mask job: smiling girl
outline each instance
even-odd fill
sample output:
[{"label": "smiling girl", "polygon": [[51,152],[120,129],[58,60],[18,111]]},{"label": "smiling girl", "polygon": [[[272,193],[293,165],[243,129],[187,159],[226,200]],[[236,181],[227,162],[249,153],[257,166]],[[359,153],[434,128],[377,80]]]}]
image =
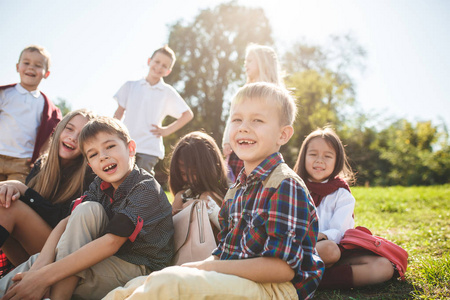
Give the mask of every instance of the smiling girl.
[{"label": "smiling girl", "polygon": [[52,229],[63,218],[68,214],[71,201],[79,197],[94,178],[92,171],[87,171],[87,167],[78,144],[78,136],[86,122],[95,117],[92,112],[82,109],[67,114],[57,126],[53,135],[48,152],[38,159],[26,180],[26,184],[13,180],[0,182],[0,246],[5,255],[15,266],[27,260],[29,256],[40,251]]}]

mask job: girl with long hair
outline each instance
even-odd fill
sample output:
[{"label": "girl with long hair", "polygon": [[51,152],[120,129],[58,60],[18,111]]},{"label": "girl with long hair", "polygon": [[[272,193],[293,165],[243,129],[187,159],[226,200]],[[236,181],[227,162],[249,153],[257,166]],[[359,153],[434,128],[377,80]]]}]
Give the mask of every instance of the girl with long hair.
[{"label": "girl with long hair", "polygon": [[85,124],[95,116],[91,111],[80,109],[67,114],[56,127],[47,153],[43,154],[40,159],[36,161],[26,180],[25,184],[14,180],[0,182],[0,248],[11,263],[15,266],[27,260],[29,256],[41,250],[53,227],[57,225],[60,220],[68,215],[71,201],[79,197],[94,178],[92,171],[87,171],[87,166],[78,144],[78,136]]}]

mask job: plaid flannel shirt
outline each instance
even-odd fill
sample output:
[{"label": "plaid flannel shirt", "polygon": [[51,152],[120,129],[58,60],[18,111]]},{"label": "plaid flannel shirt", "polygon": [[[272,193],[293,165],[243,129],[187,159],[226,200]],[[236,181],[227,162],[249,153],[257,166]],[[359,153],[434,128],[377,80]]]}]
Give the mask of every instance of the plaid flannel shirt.
[{"label": "plaid flannel shirt", "polygon": [[303,182],[292,170],[289,176],[282,180],[278,187],[265,187],[264,182],[279,164],[284,163],[281,153],[274,153],[263,161],[248,177],[242,171],[235,184],[229,189],[236,192],[233,199],[228,197],[234,193],[227,193],[219,215],[221,230],[219,234],[219,245],[212,253],[223,260],[234,259],[243,259],[257,257],[277,257],[287,262],[295,272],[292,282],[296,289],[300,299],[307,299],[312,298],[319,283],[324,270],[324,264],[315,252],[315,247],[318,231],[318,221],[315,207]]}]

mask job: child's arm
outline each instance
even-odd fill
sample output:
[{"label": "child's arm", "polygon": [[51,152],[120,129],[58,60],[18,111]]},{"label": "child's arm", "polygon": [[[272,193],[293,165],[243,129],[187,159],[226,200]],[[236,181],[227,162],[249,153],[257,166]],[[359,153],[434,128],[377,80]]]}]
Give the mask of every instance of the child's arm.
[{"label": "child's arm", "polygon": [[125,108],[119,105],[117,109],[114,114],[114,118],[117,118],[115,119],[121,120],[124,114],[125,110]]},{"label": "child's arm", "polygon": [[129,237],[121,237],[111,234],[107,234],[85,245],[75,252],[60,260],[43,267],[36,271],[31,271],[17,274],[13,279],[14,281],[21,280],[18,284],[13,287],[5,294],[4,299],[9,299],[14,296],[18,299],[23,298],[37,298],[42,296],[48,288],[57,282],[72,275],[76,275],[77,273],[90,267],[115,254],[118,250],[126,241]]},{"label": "child's arm", "polygon": [[163,127],[165,126],[160,127],[154,124],[151,125],[155,128],[149,131],[154,134],[157,137],[164,137],[169,135],[175,132],[181,128],[193,119],[193,114],[191,110],[190,109],[182,113],[181,117],[176,120],[167,126]]},{"label": "child's arm", "polygon": [[257,257],[257,258],[233,260],[227,260],[209,259],[202,261],[183,264],[183,267],[190,267],[208,271],[214,271],[225,274],[234,275],[257,282],[264,283],[280,283],[292,280],[295,274],[294,270],[284,261],[278,258],[270,257]]}]

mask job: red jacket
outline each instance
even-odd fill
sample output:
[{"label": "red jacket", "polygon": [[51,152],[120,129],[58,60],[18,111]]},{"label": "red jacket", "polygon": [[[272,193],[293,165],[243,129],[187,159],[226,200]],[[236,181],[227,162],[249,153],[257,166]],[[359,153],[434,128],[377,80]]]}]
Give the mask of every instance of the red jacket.
[{"label": "red jacket", "polygon": [[[42,114],[41,123],[38,129],[34,147],[33,154],[31,159],[31,163],[34,163],[37,158],[39,157],[41,148],[48,139],[52,133],[57,124],[61,121],[62,115],[60,109],[53,104],[46,96],[46,95],[41,92],[44,99],[44,106]],[[17,84],[10,84],[12,85],[0,86],[0,91],[10,87],[13,87]]]}]

